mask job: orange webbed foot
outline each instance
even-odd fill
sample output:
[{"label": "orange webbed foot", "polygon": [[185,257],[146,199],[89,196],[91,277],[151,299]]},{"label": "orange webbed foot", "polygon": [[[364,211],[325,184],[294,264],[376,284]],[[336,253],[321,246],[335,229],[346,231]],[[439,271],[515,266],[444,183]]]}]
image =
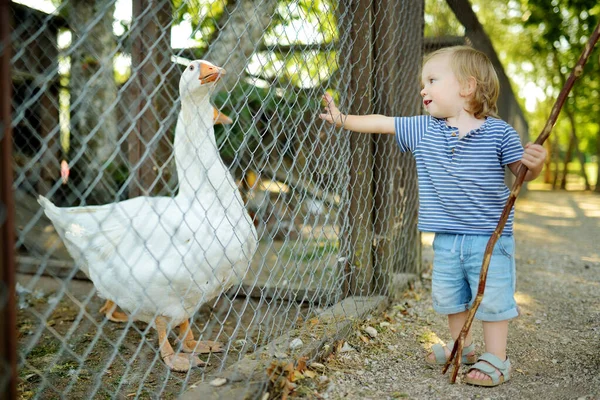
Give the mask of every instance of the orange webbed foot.
[{"label": "orange webbed foot", "polygon": [[223,343],[219,342],[211,341],[205,341],[187,340],[182,343],[182,351],[189,353],[195,353],[202,354],[223,352]]},{"label": "orange webbed foot", "polygon": [[100,308],[99,312],[104,314],[107,319],[114,322],[127,322],[129,318],[125,313],[116,310],[117,306],[113,301],[107,300],[104,305]]},{"label": "orange webbed foot", "polygon": [[189,321],[186,320],[179,325],[179,333],[178,340],[182,345],[182,351],[189,353],[197,353],[202,354],[223,352],[223,343],[212,341],[198,341],[194,340],[194,338]]},{"label": "orange webbed foot", "polygon": [[202,367],[207,365],[204,361],[200,360],[197,356],[190,354],[172,354],[163,358],[165,364],[172,370],[178,372],[186,372],[190,369],[194,367]]}]

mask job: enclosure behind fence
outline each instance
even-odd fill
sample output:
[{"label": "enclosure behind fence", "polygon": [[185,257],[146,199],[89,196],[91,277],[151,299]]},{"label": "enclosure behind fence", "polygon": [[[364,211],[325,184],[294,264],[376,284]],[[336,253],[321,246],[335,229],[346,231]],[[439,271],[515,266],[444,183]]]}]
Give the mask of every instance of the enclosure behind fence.
[{"label": "enclosure behind fence", "polygon": [[[315,358],[352,323],[385,301],[405,274],[419,274],[420,242],[416,228],[417,191],[413,157],[399,153],[393,134],[377,136],[353,133],[327,125],[318,118],[326,90],[333,95],[343,111],[401,116],[420,114],[419,68],[423,52],[450,43],[465,43],[465,37],[423,40],[424,1],[296,1],[62,0],[48,13],[24,4],[10,2],[10,47],[3,41],[0,56],[10,66],[12,118],[3,135],[11,131],[18,307],[17,321],[19,393],[23,398],[172,397],[207,387],[213,377],[226,373],[230,383],[248,389],[265,383],[250,378],[278,359]],[[468,43],[485,36],[476,20],[463,23]],[[462,17],[474,16],[467,1],[448,2],[453,9],[466,6]],[[508,110],[516,103],[511,95],[504,94]],[[193,60],[205,60],[226,70],[224,74],[207,64]],[[523,119],[517,107],[509,114]],[[511,121],[521,133],[527,128]]]}]

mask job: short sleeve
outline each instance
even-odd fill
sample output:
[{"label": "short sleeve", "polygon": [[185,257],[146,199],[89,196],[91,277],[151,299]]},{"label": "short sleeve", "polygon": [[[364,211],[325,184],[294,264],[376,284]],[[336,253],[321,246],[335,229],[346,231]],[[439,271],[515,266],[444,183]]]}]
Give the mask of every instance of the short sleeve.
[{"label": "short sleeve", "polygon": [[395,117],[395,134],[397,142],[402,152],[414,152],[426,131],[431,119],[431,116],[415,116],[411,117]]},{"label": "short sleeve", "polygon": [[512,163],[521,160],[523,155],[524,151],[520,138],[517,132],[511,127],[508,124],[502,139],[499,157],[501,165],[504,166]]}]

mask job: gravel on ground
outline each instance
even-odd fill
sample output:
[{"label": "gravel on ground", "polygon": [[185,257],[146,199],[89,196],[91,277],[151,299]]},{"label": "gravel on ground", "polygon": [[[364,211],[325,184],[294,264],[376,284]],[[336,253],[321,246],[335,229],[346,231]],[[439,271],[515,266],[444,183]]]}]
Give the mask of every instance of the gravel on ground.
[{"label": "gravel on ground", "polygon": [[[375,315],[356,328],[356,334],[346,340],[353,350],[336,353],[326,361],[318,393],[315,397],[333,399],[506,399],[600,399],[600,195],[582,192],[529,191],[527,197],[517,199],[515,225],[517,272],[517,301],[521,315],[510,323],[508,353],[513,365],[512,377],[509,382],[494,388],[475,387],[461,382],[460,378],[467,369],[462,365],[457,384],[449,384],[448,375],[441,375],[441,368],[429,369],[423,361],[431,344],[450,340],[445,316],[438,315],[432,310],[431,289],[432,234],[423,234],[423,259],[426,268],[420,280],[382,315]],[[481,353],[483,348],[481,326],[477,320],[473,324],[476,352]],[[367,334],[368,325],[377,331],[375,339]]]}]

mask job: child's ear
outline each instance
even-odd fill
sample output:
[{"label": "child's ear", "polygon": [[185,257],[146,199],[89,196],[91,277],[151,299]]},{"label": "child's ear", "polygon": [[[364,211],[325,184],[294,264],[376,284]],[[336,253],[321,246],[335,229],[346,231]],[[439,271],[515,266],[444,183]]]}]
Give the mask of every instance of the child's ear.
[{"label": "child's ear", "polygon": [[477,82],[475,78],[471,76],[462,84],[460,95],[464,97],[468,97],[472,95],[474,93],[477,86]]}]

